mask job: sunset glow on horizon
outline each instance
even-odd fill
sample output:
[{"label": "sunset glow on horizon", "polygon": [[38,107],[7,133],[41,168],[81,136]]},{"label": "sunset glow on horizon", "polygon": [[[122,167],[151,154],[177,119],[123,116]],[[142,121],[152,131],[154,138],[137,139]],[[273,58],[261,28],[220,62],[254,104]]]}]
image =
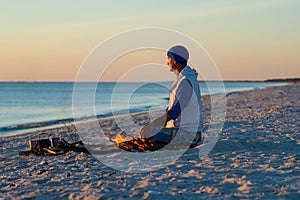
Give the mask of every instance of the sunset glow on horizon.
[{"label": "sunset glow on horizon", "polygon": [[[264,1],[252,0],[240,1],[236,0],[220,1],[160,1],[156,0],[151,2],[134,0],[120,1],[77,1],[66,0],[36,1],[32,0],[20,1],[1,1],[0,6],[1,10],[0,15],[1,34],[0,41],[0,65],[1,69],[0,81],[75,81],[77,72],[84,60],[95,47],[112,36],[128,30],[143,27],[159,27],[171,29],[178,31],[194,39],[205,48],[218,67],[224,80],[264,80],[274,78],[289,78],[300,77],[300,60],[299,56],[300,48],[300,28],[299,24],[300,14],[300,1],[294,0],[268,0]],[[140,59],[132,57],[122,62],[115,62],[114,71],[110,74],[115,74],[123,70],[131,63],[130,59]],[[169,81],[172,76],[166,76],[162,73],[153,74],[154,81],[162,80]],[[140,81],[145,74],[139,72],[131,81]],[[118,76],[111,75],[104,81],[118,81]],[[137,54],[137,57],[148,56],[144,54]],[[166,59],[165,55],[160,60]]]}]

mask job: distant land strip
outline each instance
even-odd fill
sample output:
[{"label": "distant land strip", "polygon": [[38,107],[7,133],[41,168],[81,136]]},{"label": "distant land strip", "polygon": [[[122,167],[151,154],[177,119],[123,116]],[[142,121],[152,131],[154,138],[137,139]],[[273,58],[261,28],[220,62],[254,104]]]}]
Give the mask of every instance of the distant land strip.
[{"label": "distant land strip", "polygon": [[[295,82],[300,82],[300,78],[277,78],[275,79],[259,80],[222,80],[222,82],[290,82],[288,83],[292,82],[297,83]],[[199,82],[220,82],[220,80],[199,80]]]},{"label": "distant land strip", "polygon": [[291,78],[281,79],[277,78],[279,79],[268,79],[264,81],[266,82],[300,82],[300,78]]}]

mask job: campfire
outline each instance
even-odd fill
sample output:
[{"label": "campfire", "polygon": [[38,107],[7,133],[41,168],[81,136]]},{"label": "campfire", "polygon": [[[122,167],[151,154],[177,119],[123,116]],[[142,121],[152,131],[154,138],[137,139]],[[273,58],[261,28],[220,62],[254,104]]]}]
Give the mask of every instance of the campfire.
[{"label": "campfire", "polygon": [[164,145],[154,142],[152,138],[140,139],[142,138],[134,138],[130,136],[127,136],[123,137],[121,133],[118,133],[115,138],[112,139],[112,141],[114,141],[117,147],[122,149],[126,151],[133,152],[140,152],[151,151],[155,151],[159,149]]},{"label": "campfire", "polygon": [[112,142],[113,141],[117,144],[122,143],[127,141],[131,141],[130,140],[134,138],[132,137],[123,137],[121,133],[118,133],[115,138],[112,138]]}]

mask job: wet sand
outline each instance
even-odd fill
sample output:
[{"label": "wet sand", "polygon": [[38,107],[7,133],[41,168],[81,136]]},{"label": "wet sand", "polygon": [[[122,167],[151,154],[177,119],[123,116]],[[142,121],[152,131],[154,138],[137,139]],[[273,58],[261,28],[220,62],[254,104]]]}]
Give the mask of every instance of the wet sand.
[{"label": "wet sand", "polygon": [[[158,170],[145,173],[131,173],[120,171],[105,165],[96,159],[93,155],[73,152],[57,156],[18,156],[18,151],[29,149],[28,142],[31,138],[35,138],[38,131],[21,135],[0,138],[0,199],[122,199],[126,198],[135,199],[224,199],[228,198],[245,199],[300,199],[300,136],[299,132],[300,122],[300,84],[292,84],[290,85],[243,92],[235,92],[227,95],[226,119],[219,140],[210,153],[205,157],[198,157],[199,149],[189,149],[177,160],[172,161],[169,165]],[[146,123],[150,120],[149,114],[137,113],[129,117],[122,116],[118,122],[107,119],[100,119],[100,124],[107,134],[114,134],[126,128],[130,132],[138,132],[138,126]],[[74,127],[65,127],[46,130],[47,133],[58,136],[67,137],[68,133],[77,131]],[[203,111],[206,124],[210,124],[210,97],[206,96],[203,103]],[[86,133],[86,138],[81,138],[85,141],[89,142],[89,135],[98,131],[94,129],[95,124],[86,122],[82,128]],[[125,119],[130,119],[134,121],[134,127],[124,121],[124,127],[117,126]],[[114,162],[117,157],[113,155],[109,158]],[[153,117],[160,113],[152,112]],[[136,167],[136,163],[128,163]]]}]

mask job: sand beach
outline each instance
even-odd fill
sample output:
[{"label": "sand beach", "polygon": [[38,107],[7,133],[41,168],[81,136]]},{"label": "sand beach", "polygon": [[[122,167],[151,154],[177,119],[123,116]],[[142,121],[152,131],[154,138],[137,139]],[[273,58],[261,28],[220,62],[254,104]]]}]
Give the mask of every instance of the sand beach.
[{"label": "sand beach", "polygon": [[[277,87],[271,87],[259,90],[228,93],[226,99],[226,116],[224,125],[218,141],[210,153],[203,157],[198,158],[199,148],[189,149],[178,159],[172,162],[167,166],[157,170],[144,173],[130,173],[117,170],[102,163],[90,154],[71,152],[63,155],[53,156],[19,156],[18,152],[29,148],[28,141],[42,131],[37,130],[26,134],[0,138],[0,199],[138,199],[290,199],[300,199],[300,136],[299,132],[300,124],[300,83]],[[57,136],[76,131],[73,127],[61,127],[43,131]],[[209,115],[210,97],[206,95],[203,99],[203,117],[208,126],[210,122]],[[118,132],[117,127],[110,119],[100,119],[102,125],[108,132]],[[134,118],[138,123],[145,124],[149,119],[145,113],[135,113]],[[95,131],[87,122],[85,125],[87,134]],[[127,129],[135,129],[131,125],[126,124]],[[113,163],[116,158],[112,155],[111,159]]]}]

